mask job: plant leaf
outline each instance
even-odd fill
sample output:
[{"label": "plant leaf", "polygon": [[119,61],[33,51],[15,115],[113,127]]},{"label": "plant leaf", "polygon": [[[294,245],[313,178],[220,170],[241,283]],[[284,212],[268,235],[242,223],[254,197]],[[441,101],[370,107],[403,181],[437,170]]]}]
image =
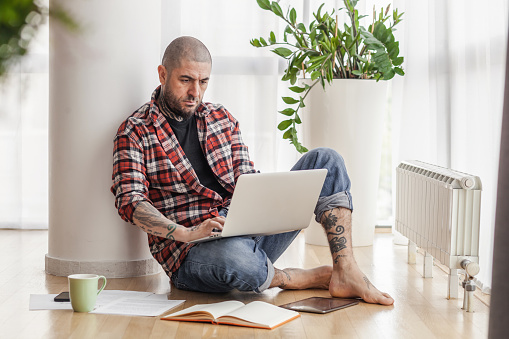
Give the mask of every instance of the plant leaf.
[{"label": "plant leaf", "polygon": [[261,45],[259,40],[257,39],[253,39],[250,41],[251,45],[252,45],[256,47],[262,47],[262,45]]},{"label": "plant leaf", "polygon": [[290,129],[286,131],[283,135],[283,139],[291,139],[292,137],[292,130]]},{"label": "plant leaf", "polygon": [[272,1],[271,6],[270,4],[271,8],[272,12],[273,12],[278,16],[282,18],[284,18],[284,16],[282,10],[280,6],[276,1]]},{"label": "plant leaf", "polygon": [[283,131],[285,130],[293,124],[294,120],[292,119],[287,119],[289,120],[285,120],[279,123],[277,127],[279,130]]},{"label": "plant leaf", "polygon": [[403,57],[399,57],[393,60],[393,65],[395,66],[399,66],[403,63],[404,59]]},{"label": "plant leaf", "polygon": [[311,80],[315,80],[319,78],[321,76],[321,72],[319,71],[314,71],[311,75]]},{"label": "plant leaf", "polygon": [[301,93],[305,91],[305,88],[297,86],[296,86],[289,87],[290,90],[296,93]]},{"label": "plant leaf", "polygon": [[275,44],[276,43],[276,39],[275,35],[273,31],[270,32],[269,40],[271,44]]},{"label": "plant leaf", "polygon": [[293,104],[299,103],[300,101],[295,99],[291,97],[282,97],[282,98],[285,103],[290,105]]},{"label": "plant leaf", "polygon": [[296,15],[296,11],[293,7],[290,12],[290,21],[294,26],[296,22],[297,13]]},{"label": "plant leaf", "polygon": [[284,114],[282,115],[290,116],[294,114],[295,112],[295,110],[291,108],[287,108],[281,111],[278,112],[282,114]]},{"label": "plant leaf", "polygon": [[257,0],[257,2],[260,8],[264,9],[265,10],[271,10],[271,8],[269,0]]},{"label": "plant leaf", "polygon": [[395,73],[401,76],[403,76],[405,74],[402,68],[396,67],[394,69]]},{"label": "plant leaf", "polygon": [[290,49],[282,47],[279,47],[272,50],[275,54],[276,54],[285,58],[289,57],[292,53],[292,51]]}]

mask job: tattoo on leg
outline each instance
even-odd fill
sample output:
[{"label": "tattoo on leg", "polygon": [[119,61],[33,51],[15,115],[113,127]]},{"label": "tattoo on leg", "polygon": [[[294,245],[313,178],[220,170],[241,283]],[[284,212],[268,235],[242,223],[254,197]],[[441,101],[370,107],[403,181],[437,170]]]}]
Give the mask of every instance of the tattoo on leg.
[{"label": "tattoo on leg", "polygon": [[333,237],[329,242],[329,246],[332,254],[339,252],[347,247],[346,244],[347,241],[345,237],[337,238],[339,237]]},{"label": "tattoo on leg", "polygon": [[369,280],[365,275],[363,278],[363,279],[366,283],[367,284],[367,288],[370,289],[370,286],[371,284]]},{"label": "tattoo on leg", "polygon": [[[286,288],[287,284],[285,281],[284,277],[281,274],[280,276],[280,281],[281,281],[279,285],[278,286],[279,288],[284,289]],[[287,276],[286,277],[289,283],[290,280],[291,282],[291,278],[289,274],[283,270],[277,270],[277,271],[282,273]]]},{"label": "tattoo on leg", "polygon": [[339,263],[340,258],[345,257],[347,257],[347,255],[337,255],[334,259],[334,263],[337,264]]},{"label": "tattoo on leg", "polygon": [[338,219],[337,216],[333,215],[331,211],[329,214],[329,215],[326,216],[324,221],[323,222],[323,226],[327,231],[329,230],[334,226],[335,226]]},{"label": "tattoo on leg", "polygon": [[337,227],[336,225],[335,232],[331,231],[329,231],[328,230],[327,235],[333,235],[338,236],[344,233],[344,227],[342,225],[338,225]]},{"label": "tattoo on leg", "polygon": [[168,232],[166,235],[166,238],[170,240],[175,240],[172,234],[176,229],[177,227],[177,225],[173,224],[171,224],[167,226]]}]

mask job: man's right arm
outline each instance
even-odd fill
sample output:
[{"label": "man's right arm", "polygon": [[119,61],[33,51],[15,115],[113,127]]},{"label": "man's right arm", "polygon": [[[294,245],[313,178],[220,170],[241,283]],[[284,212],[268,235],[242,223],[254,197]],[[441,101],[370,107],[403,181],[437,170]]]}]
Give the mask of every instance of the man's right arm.
[{"label": "man's right arm", "polygon": [[183,242],[187,242],[209,236],[218,233],[215,229],[221,231],[225,220],[223,217],[216,217],[206,220],[199,225],[187,228],[174,222],[166,217],[156,209],[153,205],[146,201],[142,201],[137,206],[133,214],[133,222],[139,227],[146,232],[154,235],[172,240]]},{"label": "man's right arm", "polygon": [[144,149],[140,140],[136,139],[136,133],[120,133],[115,137],[114,144],[113,184],[111,190],[116,197],[115,204],[122,219],[133,223],[146,232],[158,236],[177,241],[186,242],[215,234],[214,229],[221,230],[224,223],[224,218],[220,217],[209,219],[194,227],[187,228],[167,218],[154,207],[148,199],[148,183],[146,173]]}]

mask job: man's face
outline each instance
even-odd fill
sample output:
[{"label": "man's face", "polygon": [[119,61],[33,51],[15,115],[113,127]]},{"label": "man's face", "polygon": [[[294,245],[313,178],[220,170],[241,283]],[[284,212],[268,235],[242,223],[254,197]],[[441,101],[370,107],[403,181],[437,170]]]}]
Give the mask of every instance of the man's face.
[{"label": "man's face", "polygon": [[193,115],[201,102],[208,85],[211,69],[211,64],[186,60],[182,60],[180,67],[174,68],[170,75],[163,66],[159,66],[158,70],[163,94],[160,99],[164,100],[164,104],[174,113],[186,119]]}]

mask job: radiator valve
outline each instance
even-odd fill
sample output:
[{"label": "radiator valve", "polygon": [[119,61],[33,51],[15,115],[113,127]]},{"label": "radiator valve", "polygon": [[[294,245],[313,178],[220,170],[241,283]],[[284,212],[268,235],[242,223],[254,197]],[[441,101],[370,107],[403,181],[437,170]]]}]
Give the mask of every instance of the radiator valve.
[{"label": "radiator valve", "polygon": [[468,276],[473,277],[479,273],[480,269],[479,265],[475,262],[473,262],[468,259],[465,259],[461,261],[460,265],[462,269],[464,269]]}]

